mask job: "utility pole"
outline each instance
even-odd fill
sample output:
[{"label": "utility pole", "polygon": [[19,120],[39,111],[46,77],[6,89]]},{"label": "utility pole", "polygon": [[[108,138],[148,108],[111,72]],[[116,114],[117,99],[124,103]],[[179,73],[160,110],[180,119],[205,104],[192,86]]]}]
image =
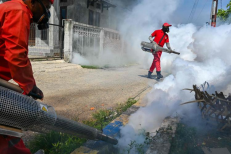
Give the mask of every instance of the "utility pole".
[{"label": "utility pole", "polygon": [[211,0],[213,1],[212,5],[211,14],[211,25],[212,27],[216,27],[216,21],[218,6],[218,0]]}]

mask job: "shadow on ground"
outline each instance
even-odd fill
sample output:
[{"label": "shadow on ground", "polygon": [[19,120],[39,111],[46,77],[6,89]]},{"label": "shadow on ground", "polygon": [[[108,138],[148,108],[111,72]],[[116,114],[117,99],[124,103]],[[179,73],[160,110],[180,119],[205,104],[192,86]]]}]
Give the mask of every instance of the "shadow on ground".
[{"label": "shadow on ground", "polygon": [[[161,81],[165,78],[157,79],[157,75],[151,75],[150,81],[152,79],[157,81]],[[148,78],[148,75],[137,75],[144,78]]]}]

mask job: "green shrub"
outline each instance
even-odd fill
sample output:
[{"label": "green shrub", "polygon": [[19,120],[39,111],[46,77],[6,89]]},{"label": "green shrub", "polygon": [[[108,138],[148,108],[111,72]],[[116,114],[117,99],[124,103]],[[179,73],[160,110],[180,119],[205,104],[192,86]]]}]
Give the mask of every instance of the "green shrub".
[{"label": "green shrub", "polygon": [[35,136],[34,140],[32,140],[29,144],[29,149],[30,149],[32,153],[34,153],[40,149],[42,149],[44,150],[46,154],[54,154],[52,153],[59,154],[68,154],[73,151],[87,141],[84,139],[80,139],[76,137],[72,137],[72,136],[61,133],[57,133],[57,132],[52,131],[46,134],[40,134]]},{"label": "green shrub", "polygon": [[[28,146],[32,153],[34,153],[40,149],[44,150],[46,154],[68,154],[75,150],[77,148],[84,144],[86,141],[86,139],[83,139],[76,137],[71,136],[66,134],[54,132],[55,131],[52,131],[46,134],[40,134],[35,136],[34,140],[31,141]],[[119,116],[130,107],[138,101],[135,100],[130,98],[125,104],[122,104],[118,106],[115,110],[105,110],[107,109],[97,111],[96,113],[93,113],[93,119],[87,121],[83,121],[83,123],[91,127],[97,128],[97,129],[101,130],[107,125],[114,119]]]},{"label": "green shrub", "polygon": [[197,132],[196,128],[192,127],[189,127],[184,124],[180,123],[179,123],[176,131],[175,136],[172,141],[171,145],[170,154],[203,154],[203,152],[200,147],[197,146],[197,135],[196,137]]}]

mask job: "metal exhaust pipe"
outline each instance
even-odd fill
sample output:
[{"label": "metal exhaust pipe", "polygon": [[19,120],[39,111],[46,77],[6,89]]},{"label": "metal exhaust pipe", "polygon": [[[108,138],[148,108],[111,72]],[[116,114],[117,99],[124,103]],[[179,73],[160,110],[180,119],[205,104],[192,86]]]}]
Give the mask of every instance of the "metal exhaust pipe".
[{"label": "metal exhaust pipe", "polygon": [[[102,132],[96,129],[81,123],[76,122],[57,115],[53,107],[47,105],[35,100],[28,96],[23,95],[17,92],[23,92],[16,86],[15,88],[14,84],[9,83],[5,83],[0,80],[0,125],[11,127],[18,129],[25,130],[23,131],[29,130],[37,132],[46,132],[51,130],[68,134],[87,139],[94,140],[101,140],[115,145],[119,142],[115,139],[102,133]],[[1,86],[4,85],[10,89]],[[18,90],[17,91],[12,90]]]}]

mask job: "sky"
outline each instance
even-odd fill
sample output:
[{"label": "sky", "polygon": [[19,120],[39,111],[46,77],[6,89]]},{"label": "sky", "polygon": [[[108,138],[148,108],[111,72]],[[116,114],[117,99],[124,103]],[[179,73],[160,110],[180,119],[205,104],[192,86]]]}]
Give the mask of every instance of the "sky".
[{"label": "sky", "polygon": [[[176,21],[179,23],[188,23],[189,21],[197,25],[201,25],[207,23],[205,22],[209,22],[210,18],[211,7],[212,5],[212,0],[198,0],[198,4],[194,15],[193,20],[189,20],[189,16],[194,4],[194,2],[197,0],[181,0],[181,4],[177,10],[175,14],[176,14]],[[224,9],[226,9],[226,6],[230,0],[218,0],[218,9],[220,9],[221,7],[221,1],[222,3],[222,8]]]}]

